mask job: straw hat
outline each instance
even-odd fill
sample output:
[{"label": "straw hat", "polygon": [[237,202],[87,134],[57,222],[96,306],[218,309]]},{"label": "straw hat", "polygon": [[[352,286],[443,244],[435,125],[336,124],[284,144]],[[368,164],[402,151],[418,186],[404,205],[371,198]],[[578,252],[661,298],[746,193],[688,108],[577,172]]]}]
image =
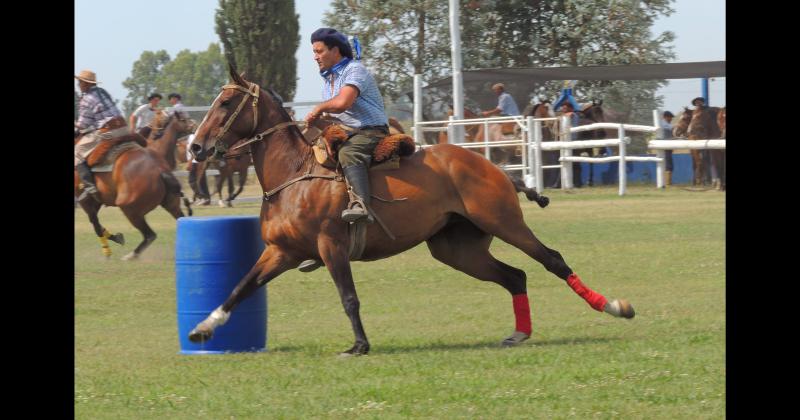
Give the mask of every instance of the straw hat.
[{"label": "straw hat", "polygon": [[89,70],[82,70],[77,76],[73,76],[77,79],[88,83],[97,84],[96,78],[96,74],[93,72]]}]

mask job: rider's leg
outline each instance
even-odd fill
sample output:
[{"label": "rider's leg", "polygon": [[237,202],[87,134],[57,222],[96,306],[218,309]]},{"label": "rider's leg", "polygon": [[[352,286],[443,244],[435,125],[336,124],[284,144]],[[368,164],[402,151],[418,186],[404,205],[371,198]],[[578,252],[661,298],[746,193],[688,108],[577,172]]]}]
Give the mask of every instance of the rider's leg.
[{"label": "rider's leg", "polygon": [[99,202],[101,201],[91,171],[85,161],[89,154],[97,146],[101,139],[97,130],[87,134],[75,145],[74,152],[74,165],[83,186],[84,191],[79,198],[81,202],[89,196],[91,196]]},{"label": "rider's leg", "polygon": [[82,201],[90,196],[99,202],[101,201],[98,190],[95,185],[92,173],[86,162],[82,162],[75,166],[79,177],[83,185],[83,193],[79,196],[78,200]]},{"label": "rider's leg", "polygon": [[370,200],[370,190],[368,169],[372,159],[373,152],[383,133],[369,130],[360,132],[349,139],[341,148],[337,154],[346,179],[356,197],[352,197],[348,206],[342,213],[342,219],[348,222],[354,222],[363,218],[372,221],[367,210]]}]

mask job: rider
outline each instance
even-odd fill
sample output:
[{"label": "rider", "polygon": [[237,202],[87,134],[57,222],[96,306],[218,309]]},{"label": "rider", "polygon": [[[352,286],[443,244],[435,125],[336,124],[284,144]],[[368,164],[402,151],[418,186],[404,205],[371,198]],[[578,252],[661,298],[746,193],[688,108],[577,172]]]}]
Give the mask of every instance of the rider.
[{"label": "rider", "polygon": [[137,132],[145,138],[145,139],[149,137],[151,130],[150,124],[159,110],[158,108],[158,104],[162,98],[162,95],[158,93],[153,93],[147,97],[148,103],[139,106],[130,116],[131,132]]},{"label": "rider", "polygon": [[[496,83],[491,88],[494,93],[498,96],[498,105],[493,109],[481,112],[482,116],[487,117],[497,114],[501,116],[510,116],[521,115],[515,101],[509,93],[505,91],[505,87],[503,83]],[[491,136],[491,140],[500,140],[502,137],[502,127],[498,124],[493,124],[490,129]]]},{"label": "rider", "polygon": [[[338,153],[338,159],[343,169],[344,174],[355,196],[342,213],[342,219],[348,222],[354,222],[365,218],[373,221],[367,210],[370,202],[370,191],[368,171],[374,149],[380,140],[388,134],[388,119],[384,110],[383,99],[373,77],[360,62],[353,60],[353,52],[346,37],[335,29],[329,28],[321,28],[312,33],[311,40],[314,59],[318,63],[323,81],[323,103],[318,105],[305,117],[305,121],[310,124],[324,112],[331,114],[353,129],[349,139],[343,145]],[[361,58],[358,43],[356,43],[357,60]]]},{"label": "rider", "polygon": [[94,182],[92,173],[85,161],[89,154],[99,145],[101,141],[127,134],[128,130],[124,118],[107,91],[97,86],[96,74],[88,70],[83,70],[74,78],[78,79],[79,88],[82,93],[79,104],[79,112],[78,119],[75,124],[75,136],[84,135],[75,145],[74,158],[74,164],[83,185],[83,192],[79,198],[80,202],[90,196],[100,202],[101,200]]},{"label": "rider", "polygon": [[182,103],[182,98],[180,94],[176,93],[170,93],[168,96],[168,100],[172,106],[170,111],[169,111],[168,115],[178,114],[178,116],[184,118],[188,118],[188,113],[185,108],[186,108]]},{"label": "rider", "polygon": [[697,108],[701,108],[706,106],[705,101],[706,100],[702,97],[696,97],[691,101],[691,105],[695,107],[697,110]]}]

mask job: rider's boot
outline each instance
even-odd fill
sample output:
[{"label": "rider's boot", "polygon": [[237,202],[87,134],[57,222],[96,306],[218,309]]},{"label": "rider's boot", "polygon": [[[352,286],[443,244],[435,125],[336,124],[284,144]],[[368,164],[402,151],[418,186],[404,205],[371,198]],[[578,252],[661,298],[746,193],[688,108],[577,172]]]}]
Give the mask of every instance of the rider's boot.
[{"label": "rider's boot", "polygon": [[374,220],[369,214],[367,210],[370,200],[370,189],[368,172],[365,165],[354,165],[343,168],[344,174],[352,190],[350,202],[347,207],[342,213],[342,219],[347,222],[355,222],[366,218],[370,223]]},{"label": "rider's boot", "polygon": [[78,201],[82,201],[90,196],[100,203],[101,199],[98,191],[94,183],[92,172],[86,162],[83,162],[75,166],[79,177],[83,186],[83,193],[79,196]]}]

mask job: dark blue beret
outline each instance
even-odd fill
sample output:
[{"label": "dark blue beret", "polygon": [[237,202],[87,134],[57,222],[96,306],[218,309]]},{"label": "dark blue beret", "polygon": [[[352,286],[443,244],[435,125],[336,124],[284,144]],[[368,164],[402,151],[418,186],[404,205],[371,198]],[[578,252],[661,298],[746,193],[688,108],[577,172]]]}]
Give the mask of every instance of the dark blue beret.
[{"label": "dark blue beret", "polygon": [[338,47],[340,52],[344,57],[353,58],[353,53],[347,38],[343,34],[332,28],[320,28],[312,33],[311,38],[311,43],[320,41],[330,48],[334,46]]}]

